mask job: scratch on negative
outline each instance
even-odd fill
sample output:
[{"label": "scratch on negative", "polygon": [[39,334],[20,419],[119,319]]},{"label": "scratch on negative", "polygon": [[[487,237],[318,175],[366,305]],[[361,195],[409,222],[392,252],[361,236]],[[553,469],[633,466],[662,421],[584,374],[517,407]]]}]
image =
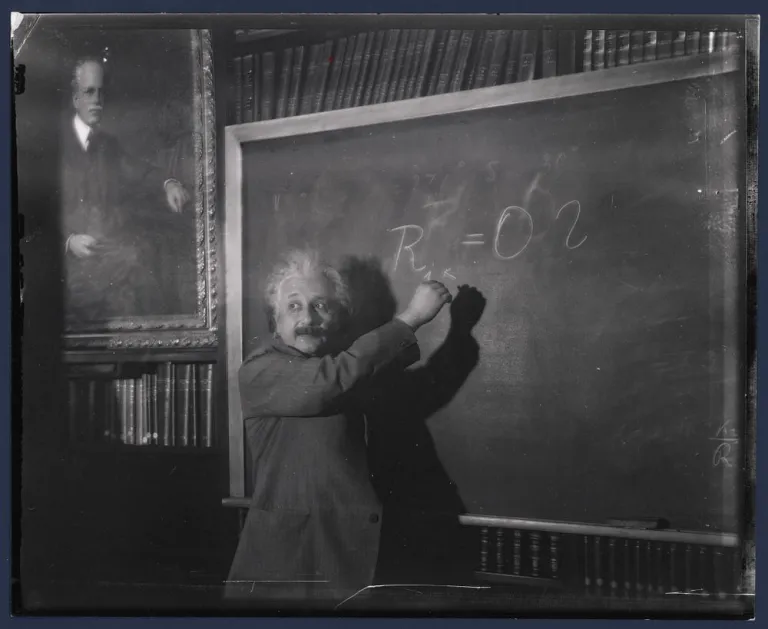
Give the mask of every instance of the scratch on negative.
[{"label": "scratch on negative", "polygon": [[490,589],[490,586],[477,586],[455,585],[431,584],[380,584],[376,585],[366,586],[344,600],[335,607],[335,610],[367,590],[377,589],[389,587],[398,587],[403,588],[409,591],[414,591],[409,588],[424,587],[436,587],[462,589],[483,590]]},{"label": "scratch on negative", "polygon": [[224,580],[224,584],[251,584],[250,594],[254,592],[255,586],[257,584],[277,583],[286,584],[311,583],[328,583],[328,580]]},{"label": "scratch on negative", "polygon": [[[694,590],[689,592],[683,591],[672,591],[664,593],[667,595],[677,595],[700,596],[709,597],[711,593],[705,592],[702,590]],[[725,596],[755,596],[754,593],[723,593],[718,594]]]},{"label": "scratch on negative", "polygon": [[738,131],[734,130],[732,131],[726,135],[720,143],[721,145],[723,144]]}]

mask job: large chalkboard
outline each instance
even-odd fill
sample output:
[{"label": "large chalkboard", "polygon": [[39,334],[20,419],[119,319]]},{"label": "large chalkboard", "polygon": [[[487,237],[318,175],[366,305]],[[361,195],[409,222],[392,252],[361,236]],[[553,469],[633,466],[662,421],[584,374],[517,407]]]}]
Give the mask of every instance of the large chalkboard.
[{"label": "large chalkboard", "polygon": [[[418,282],[427,277],[443,281],[452,290],[465,283],[481,290],[488,304],[473,333],[479,347],[479,361],[453,399],[427,421],[434,448],[469,512],[593,522],[612,517],[665,516],[676,528],[731,529],[737,522],[738,417],[726,407],[741,392],[739,328],[735,323],[744,242],[739,190],[745,126],[735,105],[741,78],[732,73],[550,100],[250,142],[242,145],[242,335],[246,351],[268,334],[261,295],[266,274],[286,248],[314,246],[336,261],[348,256],[375,256],[388,275],[398,307],[404,307]],[[418,334],[424,358],[439,347],[451,318],[446,311]]]}]

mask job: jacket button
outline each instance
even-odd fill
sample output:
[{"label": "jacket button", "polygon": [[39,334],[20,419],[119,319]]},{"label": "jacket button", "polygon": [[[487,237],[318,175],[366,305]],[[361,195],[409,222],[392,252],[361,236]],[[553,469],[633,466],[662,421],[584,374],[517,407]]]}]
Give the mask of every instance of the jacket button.
[{"label": "jacket button", "polygon": [[374,524],[378,522],[379,520],[379,515],[375,513],[374,513],[369,516],[369,522]]}]

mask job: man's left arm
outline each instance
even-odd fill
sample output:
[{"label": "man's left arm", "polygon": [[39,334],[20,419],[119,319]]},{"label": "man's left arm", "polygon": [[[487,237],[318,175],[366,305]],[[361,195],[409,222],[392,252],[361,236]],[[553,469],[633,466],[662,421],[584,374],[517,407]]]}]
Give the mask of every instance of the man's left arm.
[{"label": "man's left arm", "polygon": [[148,161],[132,155],[125,151],[119,143],[115,141],[113,149],[117,160],[126,194],[135,194],[138,189],[152,196],[159,195],[162,200],[172,211],[180,212],[189,199],[189,195],[182,183],[173,177],[169,177],[160,168]]}]

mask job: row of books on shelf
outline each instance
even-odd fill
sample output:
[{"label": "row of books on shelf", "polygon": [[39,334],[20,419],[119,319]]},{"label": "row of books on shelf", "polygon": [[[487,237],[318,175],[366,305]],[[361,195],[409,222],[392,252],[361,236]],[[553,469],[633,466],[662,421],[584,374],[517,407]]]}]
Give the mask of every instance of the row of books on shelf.
[{"label": "row of books on shelf", "polygon": [[113,443],[141,446],[214,447],[213,380],[213,364],[158,363],[154,371],[129,378],[106,379],[86,378],[72,378],[69,382],[69,410],[70,432],[78,443]]},{"label": "row of books on shelf", "polygon": [[737,34],[720,31],[540,30],[484,30],[389,29],[362,33],[310,45],[236,56],[232,61],[232,100],[231,123],[238,124],[381,103],[609,68],[678,56],[716,52],[737,44]]}]

